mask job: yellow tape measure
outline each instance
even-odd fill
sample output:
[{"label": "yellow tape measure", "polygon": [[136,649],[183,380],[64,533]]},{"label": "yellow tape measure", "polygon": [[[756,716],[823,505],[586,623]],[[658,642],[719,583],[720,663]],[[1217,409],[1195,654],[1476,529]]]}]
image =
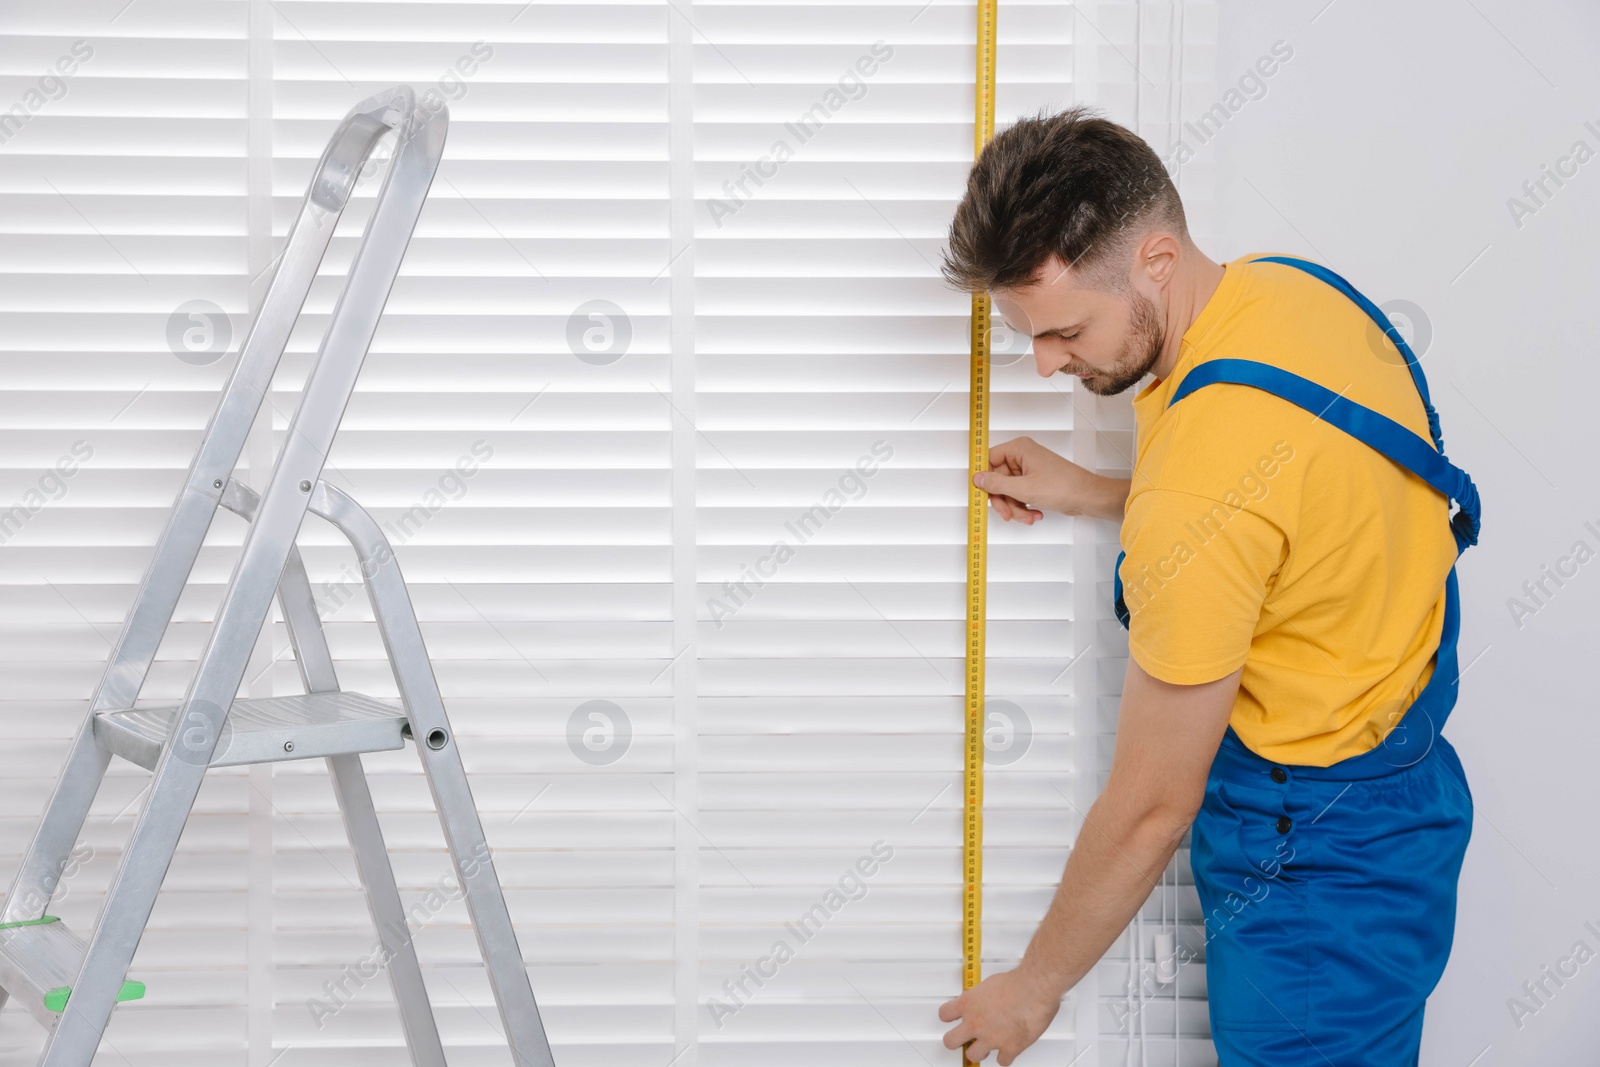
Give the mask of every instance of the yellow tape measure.
[{"label": "yellow tape measure", "polygon": [[[986,534],[987,496],[971,483],[971,475],[988,469],[990,307],[987,294],[972,295],[968,513],[966,686],[966,729],[964,787],[963,989],[974,987],[980,980],[982,889],[982,835],[985,666]],[[978,0],[975,96],[975,159],[992,138],[994,121],[996,0]]]}]

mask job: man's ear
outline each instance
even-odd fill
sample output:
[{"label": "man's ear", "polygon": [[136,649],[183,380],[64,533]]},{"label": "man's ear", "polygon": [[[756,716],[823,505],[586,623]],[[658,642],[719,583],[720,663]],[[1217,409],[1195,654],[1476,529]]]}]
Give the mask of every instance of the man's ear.
[{"label": "man's ear", "polygon": [[1171,277],[1178,264],[1181,246],[1177,238],[1169,232],[1158,229],[1151,231],[1140,243],[1137,250],[1134,268],[1135,275],[1157,285],[1165,284]]}]

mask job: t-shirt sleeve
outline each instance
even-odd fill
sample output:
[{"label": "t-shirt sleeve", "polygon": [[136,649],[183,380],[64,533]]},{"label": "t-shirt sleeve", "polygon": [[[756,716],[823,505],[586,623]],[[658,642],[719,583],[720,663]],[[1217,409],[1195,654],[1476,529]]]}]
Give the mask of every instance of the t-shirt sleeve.
[{"label": "t-shirt sleeve", "polygon": [[1129,636],[1131,657],[1150,675],[1173,684],[1200,684],[1221,678],[1244,665],[1274,576],[1287,554],[1287,538],[1276,524],[1256,514],[1207,497],[1170,489],[1151,489],[1139,493],[1129,502],[1122,529],[1122,546],[1126,554],[1121,567],[1124,601],[1130,613]]}]

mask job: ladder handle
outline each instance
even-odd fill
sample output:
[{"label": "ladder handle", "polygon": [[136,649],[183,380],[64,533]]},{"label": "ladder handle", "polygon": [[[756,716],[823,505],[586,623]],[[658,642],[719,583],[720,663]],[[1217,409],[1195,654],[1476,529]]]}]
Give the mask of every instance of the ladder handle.
[{"label": "ladder handle", "polygon": [[[175,722],[197,726],[202,740],[182,757],[205,766],[242,678],[246,660],[268,615],[273,594],[305,514],[312,485],[321,473],[442,153],[448,121],[446,109],[430,115],[414,108],[408,113],[395,157],[333,310],[329,325],[236,561],[195,674],[179,706]],[[323,158],[333,160],[314,181],[312,197],[334,198],[386,128],[362,112],[349,118],[345,129],[358,131],[366,149],[358,158],[335,147]],[[398,87],[372,99],[410,103],[414,98],[408,87]],[[178,739],[196,731],[174,730],[161,759],[166,764]]]},{"label": "ladder handle", "polygon": [[262,303],[243,342],[240,355],[212,415],[124,627],[111,656],[111,665],[91,702],[91,712],[133,707],[220,499],[221,485],[231,476],[323,258],[355,178],[382,136],[413,106],[414,94],[408,85],[378,93],[356,105],[347,114],[325,148]]},{"label": "ladder handle", "polygon": [[403,123],[414,108],[414,91],[407,85],[378,92],[350,109],[326,147],[261,304],[176,497],[135,596],[56,785],[9,890],[0,922],[38,918],[49,905],[61,863],[74,847],[110,758],[95,741],[93,726],[95,712],[134,707],[200,550],[225,484],[234,469],[314,279],[356,175],[383,134]]}]

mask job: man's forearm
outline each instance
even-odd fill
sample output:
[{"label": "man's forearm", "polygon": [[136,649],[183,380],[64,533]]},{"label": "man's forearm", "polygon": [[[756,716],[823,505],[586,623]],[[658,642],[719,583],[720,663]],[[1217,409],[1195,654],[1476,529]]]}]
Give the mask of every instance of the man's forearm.
[{"label": "man's forearm", "polygon": [[1126,502],[1131,486],[1131,480],[1113,478],[1095,475],[1091,490],[1083,496],[1081,513],[1090,517],[1101,518],[1121,522],[1124,516]]},{"label": "man's forearm", "polygon": [[1049,909],[1029,945],[1020,966],[1059,999],[1095,965],[1145,901],[1181,841],[1188,822],[1171,814],[1155,813],[1132,818],[1118,811],[1117,799],[1107,793],[1090,809]]},{"label": "man's forearm", "polygon": [[1086,815],[1054,899],[1017,968],[993,975],[940,1007],[941,1021],[961,1023],[945,1035],[946,1048],[955,1048],[971,1039],[979,1063],[988,1050],[1003,1049],[1013,1056],[1036,1041],[1059,1010],[1061,999],[1096,963],[1147,898],[1204,801],[1206,781],[1237,695],[1242,668],[1216,681],[1192,685],[1168,684],[1149,675],[1130,657],[1124,684],[1115,751],[1104,791]]}]

